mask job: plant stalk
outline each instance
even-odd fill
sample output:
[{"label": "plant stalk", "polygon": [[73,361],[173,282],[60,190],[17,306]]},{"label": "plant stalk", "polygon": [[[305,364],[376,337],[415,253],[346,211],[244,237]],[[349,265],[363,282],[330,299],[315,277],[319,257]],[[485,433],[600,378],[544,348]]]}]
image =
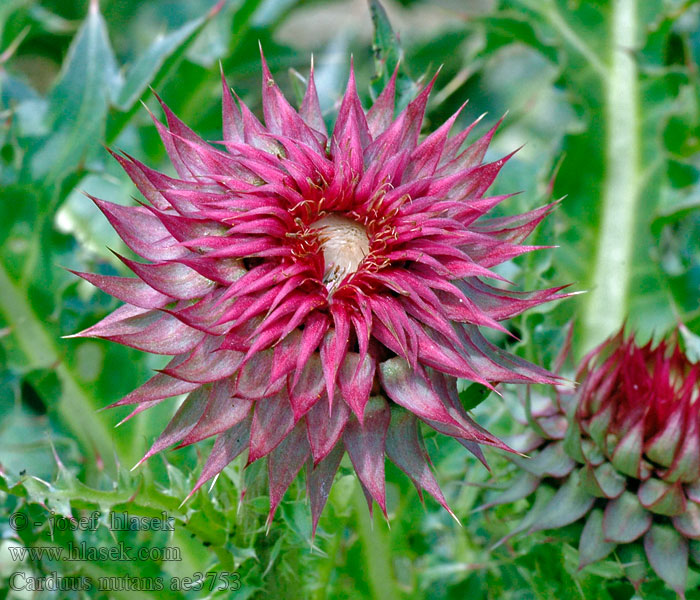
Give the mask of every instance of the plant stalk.
[{"label": "plant stalk", "polygon": [[612,4],[612,20],[610,33],[611,47],[609,75],[604,80],[605,94],[606,142],[606,169],[602,203],[601,219],[591,291],[585,311],[583,326],[583,346],[580,350],[585,352],[619,329],[626,318],[631,275],[635,225],[640,189],[640,124],[638,108],[638,75],[633,52],[636,40],[637,18],[637,0],[614,0]]},{"label": "plant stalk", "polygon": [[383,525],[378,511],[374,511],[373,519],[368,513],[365,499],[358,481],[353,495],[357,520],[357,527],[366,568],[363,575],[368,581],[372,597],[376,600],[398,600],[394,576],[390,558],[391,552],[386,534],[381,529]]}]

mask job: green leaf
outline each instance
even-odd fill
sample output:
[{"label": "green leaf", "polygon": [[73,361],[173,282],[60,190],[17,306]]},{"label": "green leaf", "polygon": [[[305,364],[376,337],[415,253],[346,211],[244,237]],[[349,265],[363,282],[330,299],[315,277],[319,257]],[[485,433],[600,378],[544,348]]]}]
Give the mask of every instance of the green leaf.
[{"label": "green leaf", "polygon": [[637,587],[649,577],[649,570],[648,565],[643,548],[638,544],[626,544],[618,547],[616,553],[622,562],[625,573],[629,580]]},{"label": "green leaf", "polygon": [[511,457],[511,461],[518,465],[523,469],[539,477],[550,476],[560,478],[570,474],[576,463],[566,452],[564,446],[564,442],[555,442],[548,445],[531,458],[523,458],[516,456]]},{"label": "green leaf", "polygon": [[686,355],[691,362],[700,362],[700,336],[697,335],[689,331],[687,327],[683,326],[680,328],[684,349]]},{"label": "green leaf", "polygon": [[36,144],[28,157],[31,177],[53,183],[60,181],[90,155],[103,138],[110,90],[118,83],[119,75],[103,18],[99,11],[97,1],[92,1],[87,16],[72,42],[57,81],[50,94],[48,112],[50,135]]},{"label": "green leaf", "polygon": [[590,493],[598,497],[602,497],[610,499],[618,497],[625,490],[626,480],[624,476],[620,475],[610,463],[605,462],[594,468],[591,464],[586,465],[582,471],[582,483]]},{"label": "green leaf", "polygon": [[543,40],[536,27],[537,20],[530,14],[520,9],[518,10],[503,10],[493,15],[489,14],[482,17],[478,17],[473,21],[485,24],[488,37],[486,44],[485,51],[494,52],[500,47],[505,46],[516,40],[539,51],[544,56],[553,63],[557,61],[558,55],[556,47]]},{"label": "green leaf", "polygon": [[595,497],[586,492],[580,482],[579,474],[575,470],[558,491],[533,525],[530,531],[535,532],[550,529],[558,529],[576,521],[588,512],[595,502]]},{"label": "green leaf", "polygon": [[531,529],[537,522],[544,518],[557,492],[549,485],[540,485],[535,492],[535,499],[531,508],[523,518],[518,525],[510,528],[508,534],[496,542],[490,549],[493,550],[518,534]]},{"label": "green leaf", "polygon": [[700,564],[700,541],[696,540],[690,540],[689,545],[689,549],[691,558],[698,564]]},{"label": "green leaf", "polygon": [[24,376],[22,387],[22,393],[32,393],[25,389],[29,386],[34,393],[46,398],[52,398],[60,397],[62,393],[60,380],[52,369],[37,369],[31,371]]},{"label": "green leaf", "polygon": [[617,443],[613,452],[611,460],[614,466],[621,472],[632,477],[638,477],[640,472],[641,458],[643,442],[643,437],[644,419],[640,419]]},{"label": "green leaf", "polygon": [[583,463],[585,462],[585,458],[582,447],[581,440],[581,432],[578,423],[570,420],[564,441],[564,447],[568,455],[578,462]]},{"label": "green leaf", "polygon": [[207,17],[202,17],[187,23],[178,29],[166,35],[158,35],[152,43],[133,63],[125,73],[123,83],[114,90],[114,105],[121,111],[127,111],[132,108],[148,87],[164,71],[168,70],[177,52],[178,57],[184,49],[192,42],[208,19]]},{"label": "green leaf", "polygon": [[396,84],[396,105],[400,111],[413,97],[418,89],[417,85],[407,73],[405,62],[400,62],[403,58],[403,51],[397,35],[394,31],[384,8],[379,0],[370,0],[370,10],[374,31],[372,50],[374,55],[375,73],[370,86],[370,91],[375,99],[380,94],[390,79],[395,69],[399,65]]},{"label": "green leaf", "polygon": [[641,537],[650,527],[652,520],[651,514],[641,504],[636,494],[626,491],[619,497],[607,503],[604,516],[603,524],[604,538],[609,541],[620,543],[629,543]]},{"label": "green leaf", "polygon": [[2,40],[6,25],[8,22],[8,17],[14,12],[30,2],[27,0],[4,0],[0,6],[0,41]]},{"label": "green leaf", "polygon": [[482,384],[476,383],[471,383],[468,387],[459,393],[460,399],[466,411],[469,411],[473,409],[483,402],[490,394],[490,390]]},{"label": "green leaf", "polygon": [[681,596],[686,588],[688,565],[688,542],[676,531],[671,527],[660,525],[653,525],[644,537],[644,548],[650,564],[656,574]]},{"label": "green leaf", "polygon": [[4,414],[0,426],[0,446],[2,450],[2,466],[0,470],[15,478],[22,472],[30,473],[47,480],[54,476],[55,463],[52,453],[52,446],[66,458],[72,460],[78,459],[80,455],[77,444],[71,436],[66,436],[55,430],[47,428],[46,402],[42,397],[42,382],[51,390],[56,380],[55,374],[48,370],[36,370],[25,374],[23,378],[8,363],[0,346],[0,413]]},{"label": "green leaf", "polygon": [[535,491],[541,483],[541,478],[524,470],[519,475],[508,482],[508,487],[503,491],[498,491],[491,500],[478,508],[483,509],[494,506],[512,503],[527,497]]},{"label": "green leaf", "polygon": [[379,0],[370,0],[370,10],[374,31],[373,44],[372,48],[374,56],[375,68],[375,74],[373,82],[377,96],[389,80],[395,68],[402,57],[403,53],[397,36],[394,32],[388,17],[384,8]]},{"label": "green leaf", "polygon": [[601,560],[610,554],[615,548],[617,543],[605,541],[603,531],[603,511],[600,509],[594,509],[590,514],[583,529],[579,543],[579,569],[587,565]]},{"label": "green leaf", "polygon": [[638,492],[638,496],[643,506],[654,513],[669,516],[676,516],[681,514],[685,511],[686,505],[686,500],[684,491],[679,483],[670,484],[653,477],[651,477],[640,485]]},{"label": "green leaf", "polygon": [[688,500],[687,503],[686,510],[680,515],[673,517],[672,522],[677,531],[678,531],[686,537],[695,539],[700,538],[700,506],[698,503]]}]

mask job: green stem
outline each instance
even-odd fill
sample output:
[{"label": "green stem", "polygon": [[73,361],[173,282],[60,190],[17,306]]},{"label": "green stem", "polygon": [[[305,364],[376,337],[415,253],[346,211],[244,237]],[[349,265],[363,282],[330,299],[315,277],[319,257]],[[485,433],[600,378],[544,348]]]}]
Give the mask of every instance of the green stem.
[{"label": "green stem", "polygon": [[612,46],[610,74],[605,81],[606,154],[606,172],[602,203],[602,215],[592,287],[584,317],[583,352],[591,348],[620,327],[625,319],[632,266],[633,235],[639,196],[640,127],[637,102],[638,94],[638,78],[633,52],[637,23],[636,0],[614,0],[610,36]]},{"label": "green stem", "polygon": [[[30,306],[28,300],[8,274],[0,264],[0,311],[6,318],[21,351],[25,355],[28,364],[34,367],[53,368],[61,383],[62,393],[57,405],[58,411],[73,433],[85,448],[99,455],[109,473],[116,474],[116,466],[111,432],[96,415],[95,406],[90,397],[81,386],[76,377],[62,360],[53,338],[46,330]],[[88,469],[93,470],[97,465],[89,464]]]},{"label": "green stem", "polygon": [[353,495],[357,520],[357,528],[361,543],[363,556],[365,561],[366,569],[364,574],[368,581],[372,596],[376,600],[398,600],[392,567],[390,559],[391,553],[386,533],[381,530],[384,526],[379,511],[374,511],[374,518],[372,522],[367,509],[366,501],[358,482]]}]

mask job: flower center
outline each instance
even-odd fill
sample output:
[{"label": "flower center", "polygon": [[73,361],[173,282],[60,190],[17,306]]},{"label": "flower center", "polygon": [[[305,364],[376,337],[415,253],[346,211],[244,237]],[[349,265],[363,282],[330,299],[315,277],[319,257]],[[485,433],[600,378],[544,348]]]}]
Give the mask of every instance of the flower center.
[{"label": "flower center", "polygon": [[338,286],[347,275],[356,272],[361,262],[369,252],[369,240],[365,228],[360,224],[348,218],[333,214],[329,214],[313,224],[310,229],[317,231],[317,238],[323,252],[325,267],[323,281],[329,293],[333,293]]}]

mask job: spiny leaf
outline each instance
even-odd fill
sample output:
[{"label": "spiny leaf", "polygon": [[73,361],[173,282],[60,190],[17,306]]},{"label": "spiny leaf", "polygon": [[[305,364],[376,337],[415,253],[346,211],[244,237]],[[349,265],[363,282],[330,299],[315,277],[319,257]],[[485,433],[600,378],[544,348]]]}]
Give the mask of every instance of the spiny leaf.
[{"label": "spiny leaf", "polygon": [[370,0],[370,11],[374,28],[374,33],[372,49],[374,54],[375,74],[370,86],[370,90],[374,98],[378,97],[381,92],[389,81],[395,69],[399,68],[396,84],[396,105],[399,110],[405,107],[414,95],[418,86],[408,74],[403,59],[403,51],[398,36],[394,31],[384,8],[379,0]]},{"label": "spiny leaf", "polygon": [[96,2],[91,2],[87,17],[72,42],[57,81],[49,97],[50,136],[38,143],[30,157],[30,171],[34,179],[44,178],[50,182],[58,182],[74,169],[102,139],[107,111],[109,90],[118,83],[118,72],[114,55],[107,33],[106,26]]},{"label": "spiny leaf", "polygon": [[122,85],[112,91],[113,104],[119,111],[108,120],[106,138],[107,143],[112,143],[125,125],[132,117],[138,108],[138,99],[143,96],[149,85],[154,88],[158,88],[162,82],[175,68],[206,26],[219,12],[223,4],[221,0],[205,15],[186,23],[178,29],[164,36],[157,37],[151,45],[132,65],[127,72]]},{"label": "spiny leaf", "polygon": [[473,409],[483,402],[490,394],[490,390],[484,386],[478,383],[473,383],[459,393],[460,400],[461,400],[465,410],[469,411]]},{"label": "spiny leaf", "polygon": [[374,27],[373,48],[375,64],[375,76],[372,82],[378,86],[377,94],[385,86],[403,54],[398,37],[394,32],[386,12],[379,0],[370,0],[370,9],[372,21]]},{"label": "spiny leaf", "polygon": [[168,68],[171,57],[180,49],[188,45],[201,30],[207,19],[203,16],[187,23],[178,29],[166,35],[158,35],[152,43],[142,55],[137,58],[127,71],[122,85],[113,91],[114,105],[121,111],[129,110],[143,94],[147,89],[149,84],[157,78],[159,74]]}]

